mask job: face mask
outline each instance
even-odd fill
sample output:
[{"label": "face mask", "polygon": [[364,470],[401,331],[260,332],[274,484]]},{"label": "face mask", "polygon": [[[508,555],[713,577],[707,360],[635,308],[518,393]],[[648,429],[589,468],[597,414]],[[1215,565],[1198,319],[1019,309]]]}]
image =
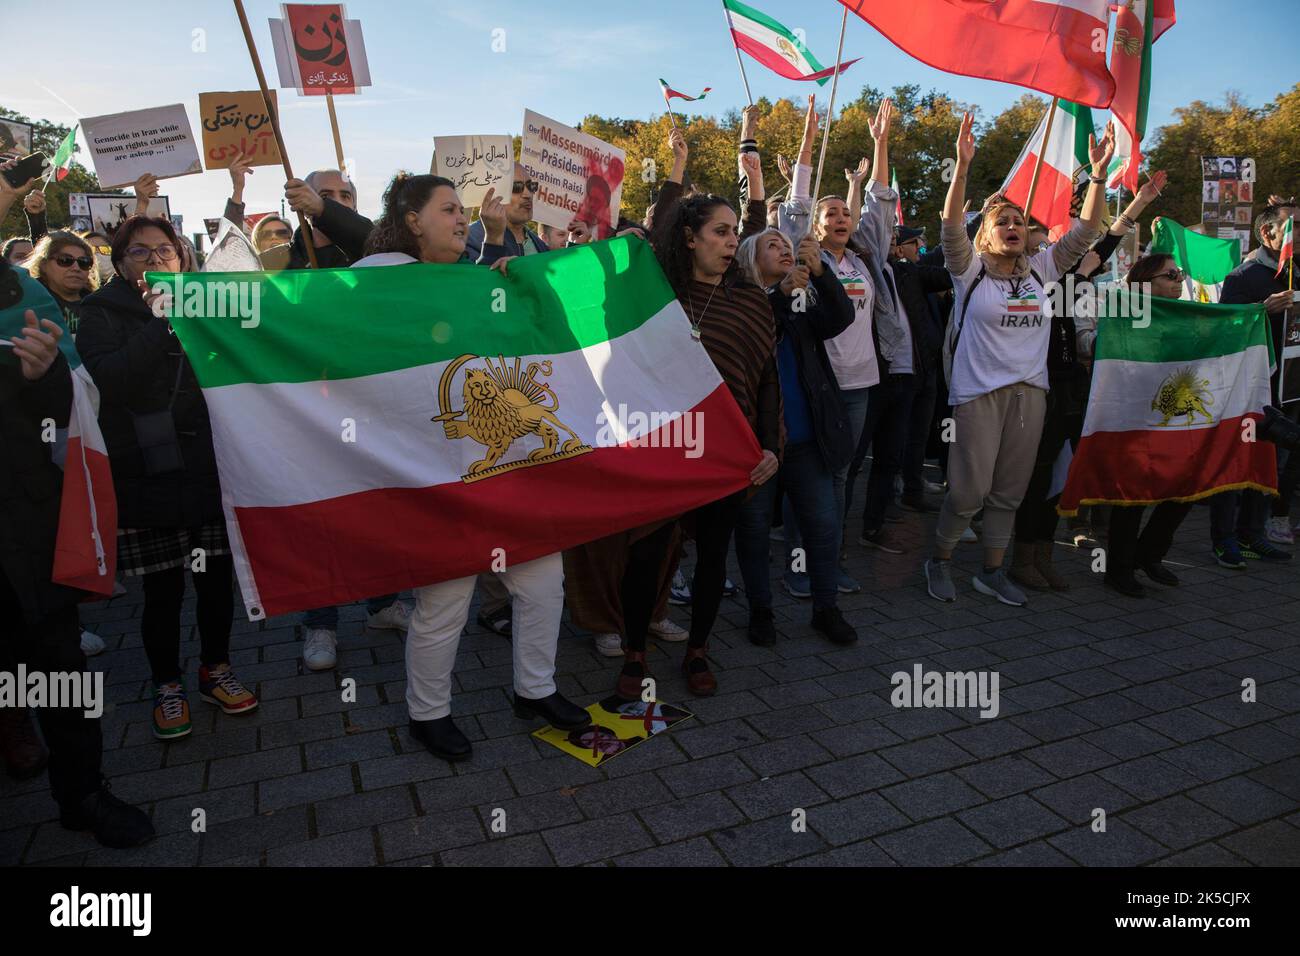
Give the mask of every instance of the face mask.
[{"label": "face mask", "polygon": [[96,252],[95,255],[96,264],[101,284],[108,283],[115,273],[110,256]]}]

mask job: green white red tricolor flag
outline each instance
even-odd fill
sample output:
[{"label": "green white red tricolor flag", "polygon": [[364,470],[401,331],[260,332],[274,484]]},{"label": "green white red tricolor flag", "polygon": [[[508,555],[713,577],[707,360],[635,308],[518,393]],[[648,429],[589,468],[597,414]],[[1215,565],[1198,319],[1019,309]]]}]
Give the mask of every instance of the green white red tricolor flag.
[{"label": "green white red tricolor flag", "polygon": [[56,181],[62,181],[68,174],[75,150],[75,144],[76,126],[74,125],[58,148],[51,162],[51,167],[46,178],[46,185],[52,179]]},{"label": "green white red tricolor flag", "polygon": [[[694,508],[745,488],[760,455],[756,437],[700,343],[646,242],[620,238],[516,260],[507,277],[470,265],[408,264],[366,269],[148,276],[149,282],[183,283],[171,321],[195,368],[211,418],[227,525],[246,608],[251,619],[454,579],[489,569],[501,557],[513,565]],[[226,317],[207,297],[238,280],[259,282],[257,322]]]},{"label": "green white red tricolor flag", "polygon": [[1108,0],[839,0],[905,52],[931,66],[947,72],[1011,83],[1092,107],[1109,107],[1116,85],[1107,67],[1104,40],[1108,32]]},{"label": "green white red tricolor flag", "polygon": [[1117,15],[1110,67],[1115,80],[1115,95],[1110,107],[1116,121],[1116,146],[1108,183],[1111,189],[1121,184],[1133,194],[1139,189],[1139,171],[1142,159],[1141,142],[1145,134],[1151,85],[1152,45],[1176,20],[1174,0],[1125,0],[1112,6]]},{"label": "green white red tricolor flag", "polygon": [[672,88],[664,79],[660,78],[659,80],[666,103],[672,98],[680,98],[686,101],[695,101],[704,99],[711,90],[711,87],[705,87],[702,92],[695,96],[691,96],[680,92]]},{"label": "green white red tricolor flag", "polygon": [[1045,113],[1008,174],[1001,191],[1012,201],[1024,207],[1038,156],[1042,155],[1043,159],[1034,195],[1033,208],[1025,210],[1029,216],[1050,230],[1068,228],[1070,221],[1070,205],[1077,171],[1089,165],[1088,138],[1094,131],[1090,108],[1075,103],[1057,100],[1050,139],[1044,152],[1043,141],[1049,113]]},{"label": "green white red tricolor flag", "polygon": [[[835,65],[825,69],[806,47],[800,36],[775,19],[760,11],[737,0],[722,0],[735,46],[778,74],[789,79],[816,82],[823,86],[827,79],[836,73]],[[841,73],[858,60],[854,59],[841,63],[838,69]]]},{"label": "green white red tricolor flag", "polygon": [[895,171],[891,168],[891,188],[896,194],[896,206],[895,210],[896,218],[896,225],[901,227],[904,223],[903,211],[901,201],[901,195]]},{"label": "green white red tricolor flag", "polygon": [[1058,508],[1061,514],[1074,514],[1082,504],[1149,504],[1165,501],[1195,501],[1223,491],[1249,488],[1275,494],[1277,486],[1275,446],[1252,435],[1270,399],[1270,371],[1274,360],[1268,321],[1262,305],[1222,305],[1149,297],[1149,325],[1131,318],[1132,308],[1116,309],[1123,314],[1098,319],[1093,376],[1082,439],[1074,456]]},{"label": "green white red tricolor flag", "polygon": [[1287,219],[1284,229],[1282,245],[1279,254],[1279,264],[1274,278],[1280,277],[1284,267],[1290,269],[1294,253],[1294,240],[1293,236],[1294,226],[1294,215]]},{"label": "green white red tricolor flag", "polygon": [[[63,451],[63,479],[52,576],[55,583],[106,596],[112,595],[116,570],[117,507],[109,459],[98,421],[99,392],[82,363],[59,307],[43,286],[23,272],[14,272],[24,291],[20,303],[0,311],[0,338],[7,346],[9,339],[21,335],[25,310],[34,310],[38,321],[49,319],[63,331],[58,344],[70,374],[72,399]],[[0,349],[0,363],[17,362],[11,349]],[[63,375],[56,365],[47,376]]]}]

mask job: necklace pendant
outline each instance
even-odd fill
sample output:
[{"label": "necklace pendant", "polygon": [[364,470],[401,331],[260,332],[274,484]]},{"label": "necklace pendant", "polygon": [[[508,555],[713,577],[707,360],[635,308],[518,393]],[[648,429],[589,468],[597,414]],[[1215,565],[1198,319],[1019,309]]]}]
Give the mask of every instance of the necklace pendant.
[{"label": "necklace pendant", "polygon": [[701,333],[699,327],[692,326],[690,332],[691,338],[697,341],[701,341]]}]

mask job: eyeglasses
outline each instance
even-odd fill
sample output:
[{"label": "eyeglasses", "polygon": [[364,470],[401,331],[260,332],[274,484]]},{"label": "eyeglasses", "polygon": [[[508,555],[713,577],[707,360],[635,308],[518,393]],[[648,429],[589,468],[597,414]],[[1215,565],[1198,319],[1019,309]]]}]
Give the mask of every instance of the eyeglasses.
[{"label": "eyeglasses", "polygon": [[87,272],[94,264],[93,258],[85,256],[76,257],[65,254],[61,254],[53,257],[53,261],[59,266],[63,268],[68,268],[73,266],[74,264]]},{"label": "eyeglasses", "polygon": [[522,193],[525,188],[532,194],[536,194],[539,190],[540,186],[538,182],[534,180],[530,180],[526,182],[520,181],[514,182],[512,186],[512,193],[517,195]]},{"label": "eyeglasses", "polygon": [[1185,278],[1185,274],[1182,269],[1175,268],[1159,274],[1159,276],[1173,281],[1181,281]]},{"label": "eyeglasses", "polygon": [[156,248],[152,248],[141,246],[133,246],[128,248],[125,253],[125,257],[136,263],[147,263],[155,254],[161,262],[169,262],[174,260],[179,256],[175,246],[167,245]]}]

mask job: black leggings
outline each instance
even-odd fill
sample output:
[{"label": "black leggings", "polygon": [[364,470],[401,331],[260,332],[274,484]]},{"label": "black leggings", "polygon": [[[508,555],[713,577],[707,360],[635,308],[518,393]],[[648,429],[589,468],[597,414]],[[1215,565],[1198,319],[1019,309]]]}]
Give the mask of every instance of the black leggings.
[{"label": "black leggings", "polygon": [[[141,634],[155,684],[162,684],[179,679],[183,672],[179,663],[180,619],[185,592],[185,567],[179,567],[142,575],[145,600],[141,622]],[[234,608],[233,559],[229,555],[206,558],[206,570],[192,574],[197,599],[196,616],[200,639],[202,664],[210,666],[227,662]]]},{"label": "black leggings", "polygon": [[1015,540],[1022,543],[1049,542],[1054,540],[1059,518],[1055,507],[1060,496],[1049,497],[1055,463],[1070,436],[1072,384],[1068,381],[1053,375],[1047,399],[1042,433],[1031,477],[1024,496],[1015,516]]},{"label": "black leggings", "polygon": [[726,564],[733,532],[745,495],[743,491],[698,508],[693,514],[697,557],[692,586],[692,615],[688,645],[697,648],[705,645],[713,627],[722,598],[726,576]]},{"label": "black leggings", "polygon": [[666,552],[672,541],[675,522],[669,521],[664,526],[630,545],[620,588],[625,641],[629,650],[640,652],[645,650],[648,630],[658,598]]}]

